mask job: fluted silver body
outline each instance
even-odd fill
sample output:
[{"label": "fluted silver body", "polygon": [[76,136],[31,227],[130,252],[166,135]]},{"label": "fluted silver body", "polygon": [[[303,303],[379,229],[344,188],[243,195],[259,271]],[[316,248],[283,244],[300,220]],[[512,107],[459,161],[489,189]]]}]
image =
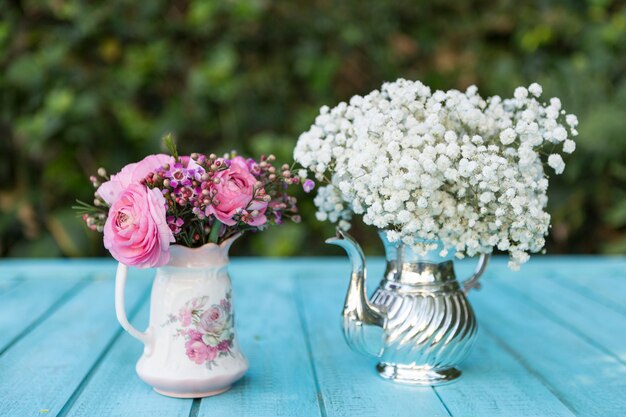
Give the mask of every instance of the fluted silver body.
[{"label": "fluted silver body", "polygon": [[424,384],[442,383],[457,378],[461,374],[456,368],[469,352],[476,335],[477,325],[474,313],[455,277],[452,260],[439,263],[413,262],[398,263],[394,261],[388,261],[385,276],[371,298],[371,303],[386,312],[382,350],[377,368],[381,376],[401,382]]},{"label": "fluted silver body", "polygon": [[441,256],[441,244],[434,250],[425,254],[418,254],[402,243],[390,243],[384,230],[379,235],[385,246],[387,265],[384,277],[369,301],[365,291],[366,270],[364,256],[358,244],[347,234],[339,231],[337,237],[326,241],[344,248],[352,261],[352,274],[342,315],[342,327],[347,343],[355,350],[381,359],[376,368],[382,377],[396,382],[426,385],[436,385],[448,382],[460,376],[460,371],[456,368],[467,355],[476,337],[477,325],[474,313],[465,295],[468,290],[478,286],[478,279],[485,269],[489,259],[488,255],[481,256],[476,272],[460,286],[455,276],[452,253]]}]

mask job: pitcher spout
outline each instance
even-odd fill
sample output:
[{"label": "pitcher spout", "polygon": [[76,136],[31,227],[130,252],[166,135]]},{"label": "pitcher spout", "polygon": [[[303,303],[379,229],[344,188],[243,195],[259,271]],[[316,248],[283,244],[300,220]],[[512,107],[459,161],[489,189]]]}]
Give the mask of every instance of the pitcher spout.
[{"label": "pitcher spout", "polygon": [[346,296],[342,316],[342,327],[345,339],[351,348],[357,351],[377,357],[381,356],[384,348],[384,329],[386,317],[386,313],[369,302],[366,291],[366,268],[364,255],[358,243],[349,235],[341,230],[337,230],[337,236],[326,240],[326,243],[342,247],[347,253],[351,261],[352,267],[351,279]]}]

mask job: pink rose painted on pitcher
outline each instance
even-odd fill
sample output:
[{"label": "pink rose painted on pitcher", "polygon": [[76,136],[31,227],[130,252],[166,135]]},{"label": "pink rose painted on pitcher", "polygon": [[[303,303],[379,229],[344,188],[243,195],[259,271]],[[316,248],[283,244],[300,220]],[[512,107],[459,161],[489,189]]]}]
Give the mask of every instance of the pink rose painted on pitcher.
[{"label": "pink rose painted on pitcher", "polygon": [[233,317],[231,310],[231,295],[229,291],[218,304],[207,305],[209,297],[196,297],[186,302],[180,309],[178,315],[172,315],[163,326],[167,326],[177,322],[176,334],[185,338],[185,353],[189,359],[199,365],[204,365],[210,368],[215,365],[215,359],[221,356],[232,354],[231,349],[234,340]]}]

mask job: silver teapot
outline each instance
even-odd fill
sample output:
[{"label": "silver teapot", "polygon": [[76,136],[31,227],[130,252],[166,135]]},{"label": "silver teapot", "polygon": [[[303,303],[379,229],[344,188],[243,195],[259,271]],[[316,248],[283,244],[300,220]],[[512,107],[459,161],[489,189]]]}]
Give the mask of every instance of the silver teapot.
[{"label": "silver teapot", "polygon": [[345,248],[352,263],[352,274],[342,314],[342,328],[347,343],[354,350],[379,358],[376,368],[381,377],[395,382],[420,385],[438,385],[449,382],[459,377],[461,373],[456,367],[468,354],[476,336],[477,324],[473,310],[466,297],[468,289],[479,287],[478,279],[485,270],[489,260],[489,254],[481,255],[475,273],[460,286],[455,276],[453,264],[453,252],[445,257],[439,256],[442,246],[424,255],[414,252],[411,247],[400,242],[389,243],[385,230],[379,232],[386,254],[386,271],[378,287],[369,301],[366,292],[366,271],[364,255],[358,243],[345,232],[337,231],[337,237],[329,239],[325,242]]}]

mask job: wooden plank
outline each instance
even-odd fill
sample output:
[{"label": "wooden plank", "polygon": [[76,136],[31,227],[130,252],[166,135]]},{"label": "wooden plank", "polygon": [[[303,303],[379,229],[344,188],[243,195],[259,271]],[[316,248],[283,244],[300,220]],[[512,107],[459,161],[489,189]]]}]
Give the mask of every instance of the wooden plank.
[{"label": "wooden plank", "polygon": [[[619,360],[626,367],[626,337],[623,332],[626,327],[626,312],[620,313],[593,298],[581,294],[571,289],[565,283],[557,284],[554,280],[530,275],[521,279],[514,279],[510,277],[503,277],[493,281],[494,285],[501,286],[506,290],[516,292],[529,304],[556,323],[568,328],[593,345]],[[595,281],[597,285],[605,283],[603,277],[598,277]]]},{"label": "wooden plank", "polygon": [[86,284],[85,280],[63,279],[40,280],[24,279],[21,283],[0,295],[0,356],[5,349],[27,333],[32,327],[39,324]]},{"label": "wooden plank", "polygon": [[604,304],[617,311],[626,312],[626,257],[600,257],[578,256],[556,257],[545,256],[535,258],[529,263],[523,266],[519,272],[511,272],[504,263],[497,263],[489,266],[488,275],[496,277],[511,277],[512,282],[520,281],[524,282],[530,277],[539,276],[546,277],[561,285]]},{"label": "wooden plank", "polygon": [[0,260],[0,280],[6,277],[21,277],[46,280],[53,276],[59,278],[67,278],[76,277],[77,273],[81,274],[85,271],[95,275],[109,272],[116,267],[116,263],[113,259],[107,258],[97,258],[95,259],[6,259]]},{"label": "wooden plank", "polygon": [[549,389],[487,333],[480,330],[476,344],[470,356],[460,367],[463,373],[457,382],[436,388],[437,392],[453,416],[552,417],[575,416]]},{"label": "wooden plank", "polygon": [[[41,410],[46,410],[46,415],[55,416],[68,400],[92,367],[104,353],[106,347],[119,331],[119,326],[116,320],[113,305],[114,284],[113,279],[93,281],[48,317],[43,319],[40,324],[6,351],[0,358],[0,409],[3,415],[12,416],[40,415]],[[150,281],[145,278],[145,273],[139,274],[133,271],[127,285],[127,301],[131,310],[145,294]],[[135,275],[142,275],[144,279],[135,279]],[[39,293],[32,296],[38,298]],[[109,275],[113,276],[114,270]]]},{"label": "wooden plank", "polygon": [[4,274],[0,274],[0,295],[9,291],[23,283],[24,279],[17,274],[11,274],[8,273]]},{"label": "wooden plank", "polygon": [[608,307],[620,312],[626,313],[626,264],[618,268],[604,268],[595,264],[591,265],[586,268],[575,268],[567,269],[563,268],[555,269],[552,277],[555,282],[570,289],[578,292],[588,298],[592,298]]},{"label": "wooden plank", "polygon": [[[428,387],[422,388],[393,384],[378,377],[374,369],[376,361],[357,354],[350,350],[343,339],[340,328],[340,311],[342,307],[349,276],[348,267],[341,267],[330,273],[324,272],[320,277],[315,270],[301,271],[298,277],[300,306],[307,331],[310,348],[321,393],[325,412],[329,416],[345,416],[376,417],[389,415],[400,416],[449,416],[448,412],[432,388]],[[380,276],[381,263],[377,262],[372,270],[379,273],[371,276]]]},{"label": "wooden plank", "polygon": [[496,339],[498,343],[518,359],[528,370],[532,372],[557,395],[559,399],[578,415],[603,417],[625,415],[626,411],[626,397],[620,393],[626,392],[626,368],[618,361],[582,338],[577,334],[547,318],[543,313],[516,294],[486,280],[483,291],[471,295],[471,300],[477,313],[482,329]]},{"label": "wooden plank", "polygon": [[[75,394],[76,400],[71,405],[65,415],[72,417],[117,416],[148,417],[188,417],[193,400],[174,399],[162,396],[154,392],[151,387],[142,382],[136,374],[134,365],[143,352],[143,345],[124,332],[120,332],[112,347],[97,365],[81,390]],[[137,327],[142,329],[148,326],[149,304],[147,296],[139,313],[133,321]]]},{"label": "wooden plank", "polygon": [[320,415],[318,397],[304,335],[298,316],[297,301],[294,295],[293,282],[290,278],[291,270],[278,264],[264,263],[239,263],[235,261],[231,269],[234,303],[237,319],[237,334],[243,351],[249,361],[250,367],[243,379],[233,386],[227,393],[202,400],[197,415],[202,416],[313,416]]}]

